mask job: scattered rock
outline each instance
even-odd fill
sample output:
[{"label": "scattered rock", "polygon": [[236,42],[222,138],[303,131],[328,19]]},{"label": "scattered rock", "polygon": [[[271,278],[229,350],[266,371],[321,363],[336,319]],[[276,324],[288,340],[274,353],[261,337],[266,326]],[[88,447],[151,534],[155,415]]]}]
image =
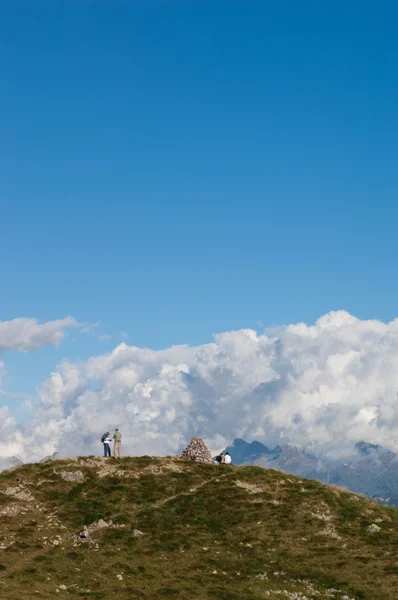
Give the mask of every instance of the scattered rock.
[{"label": "scattered rock", "polygon": [[133,532],[133,536],[136,537],[143,535],[144,535],[143,532],[137,529],[136,528]]},{"label": "scattered rock", "polygon": [[167,471],[176,472],[182,472],[182,468],[177,464],[173,463],[175,462],[170,462],[165,464],[161,467]]},{"label": "scattered rock", "polygon": [[196,462],[213,464],[212,458],[211,454],[206,445],[202,439],[198,437],[193,437],[190,443],[181,454],[182,457],[192,460]]},{"label": "scattered rock", "polygon": [[144,470],[156,475],[162,473],[162,469],[160,466],[150,464],[152,465],[150,465],[144,469]]},{"label": "scattered rock", "polygon": [[119,575],[116,575],[117,579],[119,579],[121,582],[123,580],[123,576],[121,574],[117,574]]},{"label": "scattered rock", "polygon": [[69,471],[62,471],[61,474],[61,478],[66,481],[73,482],[83,482],[85,478],[83,472],[81,471],[67,472]]},{"label": "scattered rock", "polygon": [[341,540],[342,538],[338,534],[333,524],[329,523],[328,523],[325,529],[318,533],[319,534],[316,535],[329,537],[337,540]]},{"label": "scattered rock", "polygon": [[34,508],[32,505],[28,505],[10,504],[10,505],[3,507],[5,508],[0,509],[0,516],[10,516],[10,517],[25,513],[34,510]]},{"label": "scattered rock", "polygon": [[329,512],[325,513],[317,512],[312,512],[311,515],[315,518],[325,522],[328,522],[332,520],[332,517]]},{"label": "scattered rock", "polygon": [[262,491],[263,490],[259,487],[253,484],[246,483],[236,479],[235,484],[236,486],[241,488],[251,494],[261,493]]},{"label": "scattered rock", "polygon": [[108,523],[106,522],[102,519],[100,519],[96,524],[95,526],[91,526],[91,529],[100,529],[109,527]]},{"label": "scattered rock", "polygon": [[375,533],[380,531],[382,529],[379,526],[373,523],[369,527],[368,525],[367,531],[371,533]]},{"label": "scattered rock", "polygon": [[107,522],[102,519],[98,521],[94,522],[86,528],[89,534],[97,530],[104,529],[109,527],[113,524],[112,523],[111,521]]},{"label": "scattered rock", "polygon": [[76,535],[76,542],[81,543],[89,543],[93,542],[93,540],[87,527],[84,527],[83,531],[82,531]]},{"label": "scattered rock", "polygon": [[20,500],[26,501],[30,501],[34,500],[34,498],[30,491],[26,489],[23,486],[19,485],[14,487],[10,487],[5,490],[0,493],[2,493],[6,495],[11,496]]},{"label": "scattered rock", "polygon": [[[92,533],[105,529],[110,528],[115,529],[124,527],[125,525],[113,524],[112,520],[107,521],[101,519],[93,523],[87,527],[86,525],[82,531],[75,535],[75,542],[78,544],[87,542],[94,543],[94,539],[92,537]],[[142,535],[142,531],[134,530],[139,532],[137,533],[133,532],[133,535]],[[95,546],[98,548],[98,545]]]}]

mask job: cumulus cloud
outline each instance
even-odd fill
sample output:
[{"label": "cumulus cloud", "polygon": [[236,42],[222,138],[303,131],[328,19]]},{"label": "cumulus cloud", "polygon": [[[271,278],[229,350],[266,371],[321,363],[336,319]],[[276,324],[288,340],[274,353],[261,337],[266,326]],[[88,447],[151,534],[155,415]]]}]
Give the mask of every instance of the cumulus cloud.
[{"label": "cumulus cloud", "polygon": [[18,318],[8,321],[0,321],[0,353],[9,350],[16,350],[26,352],[30,352],[35,350],[44,345],[56,346],[63,338],[65,333],[65,328],[76,327],[80,324],[72,317],[67,317],[60,320],[49,321],[44,323],[39,323],[37,319],[29,318]]},{"label": "cumulus cloud", "polygon": [[120,344],[111,352],[76,363],[64,361],[39,389],[40,400],[32,419],[16,428],[7,412],[0,421],[5,429],[3,439],[8,439],[14,453],[31,460],[58,451],[64,456],[101,452],[100,437],[105,429],[118,427],[122,430],[125,452],[133,454],[161,454],[176,453],[195,435],[203,436],[212,450],[217,451],[236,437],[263,442],[270,446],[281,442],[294,444],[321,453],[347,453],[359,439],[377,443],[398,451],[398,319],[387,324],[372,320],[362,321],[342,310],[324,315],[313,326],[300,323],[280,328],[276,334],[259,334],[250,329],[217,334],[211,343],[196,347],[185,345],[156,350]]}]

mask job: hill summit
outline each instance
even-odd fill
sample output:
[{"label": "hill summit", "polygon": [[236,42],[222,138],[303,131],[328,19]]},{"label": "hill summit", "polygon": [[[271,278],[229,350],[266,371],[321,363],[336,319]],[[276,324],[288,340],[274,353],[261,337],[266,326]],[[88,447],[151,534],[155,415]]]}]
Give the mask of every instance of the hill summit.
[{"label": "hill summit", "polygon": [[396,553],[398,545],[398,512],[342,490],[259,467],[241,467],[200,463],[182,458],[127,457],[120,460],[86,457],[19,466],[0,474],[0,588],[2,597],[12,600],[65,598],[139,600],[166,598],[186,600],[280,600],[286,598],[293,600],[397,600],[398,571]]}]

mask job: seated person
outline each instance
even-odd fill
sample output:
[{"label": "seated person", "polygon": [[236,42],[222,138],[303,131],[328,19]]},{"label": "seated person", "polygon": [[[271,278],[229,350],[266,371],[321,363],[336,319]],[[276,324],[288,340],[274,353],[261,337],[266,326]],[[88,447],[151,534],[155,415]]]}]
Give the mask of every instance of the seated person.
[{"label": "seated person", "polygon": [[220,464],[224,462],[224,453],[219,454],[221,455],[216,456],[215,461],[218,464]]}]

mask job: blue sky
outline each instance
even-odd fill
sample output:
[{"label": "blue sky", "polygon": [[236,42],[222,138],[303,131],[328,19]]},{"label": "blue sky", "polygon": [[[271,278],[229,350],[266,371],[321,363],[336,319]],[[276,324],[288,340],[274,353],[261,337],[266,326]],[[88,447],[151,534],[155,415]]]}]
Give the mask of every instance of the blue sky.
[{"label": "blue sky", "polygon": [[[74,330],[58,348],[41,348],[33,354],[10,353],[2,357],[6,363],[5,390],[32,393],[62,358],[77,360],[112,349],[127,332],[130,344],[158,349],[179,343],[200,344],[209,341],[214,332],[313,321],[328,311],[342,308],[361,318],[391,319],[397,316],[397,192],[396,161],[398,141],[397,8],[394,2],[198,1],[13,1],[0,6],[1,129],[0,133],[1,199],[0,321],[29,316],[45,321],[72,315],[80,322],[100,325],[86,333]],[[98,340],[105,333],[113,339]]]}]

